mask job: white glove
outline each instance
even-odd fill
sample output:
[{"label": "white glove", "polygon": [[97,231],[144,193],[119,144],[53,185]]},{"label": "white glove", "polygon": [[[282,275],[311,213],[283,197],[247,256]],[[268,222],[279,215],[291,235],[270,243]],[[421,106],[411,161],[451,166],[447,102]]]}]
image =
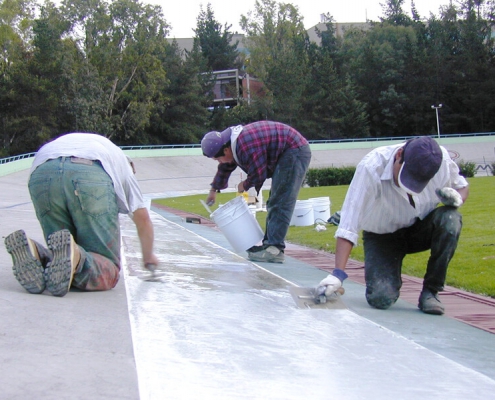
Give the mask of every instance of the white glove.
[{"label": "white glove", "polygon": [[331,274],[330,274],[320,282],[316,290],[316,296],[323,295],[323,294],[328,297],[335,293],[338,289],[342,287],[342,283],[340,279],[335,276]]},{"label": "white glove", "polygon": [[436,189],[436,193],[438,197],[443,204],[447,206],[460,207],[463,203],[463,202],[461,195],[454,189],[449,187],[445,187],[443,188],[438,188]]}]

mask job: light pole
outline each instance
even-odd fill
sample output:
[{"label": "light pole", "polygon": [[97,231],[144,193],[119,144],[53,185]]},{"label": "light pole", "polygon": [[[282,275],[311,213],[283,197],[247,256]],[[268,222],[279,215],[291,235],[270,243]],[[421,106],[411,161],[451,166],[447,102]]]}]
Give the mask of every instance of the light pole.
[{"label": "light pole", "polygon": [[439,106],[432,105],[431,108],[434,109],[435,109],[436,113],[437,127],[438,139],[440,139],[440,131],[439,118],[438,109],[442,107],[442,104],[437,105]]}]

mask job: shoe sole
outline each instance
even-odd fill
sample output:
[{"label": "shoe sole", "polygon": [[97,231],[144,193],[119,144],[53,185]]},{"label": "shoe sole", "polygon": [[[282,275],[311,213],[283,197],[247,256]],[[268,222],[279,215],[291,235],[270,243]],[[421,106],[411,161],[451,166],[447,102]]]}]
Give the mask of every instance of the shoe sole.
[{"label": "shoe sole", "polygon": [[261,262],[280,263],[284,263],[285,259],[284,255],[282,253],[282,257],[280,254],[276,256],[268,257],[256,256],[255,253],[248,253],[248,259],[251,261]]},{"label": "shoe sole", "polygon": [[13,261],[13,272],[16,279],[29,293],[36,294],[42,293],[46,287],[44,275],[44,269],[40,261],[33,254],[38,251],[33,246],[35,245],[30,242],[23,230],[18,230],[5,238],[5,245],[8,252],[12,257]]},{"label": "shoe sole", "polygon": [[427,314],[438,315],[443,315],[444,313],[444,308],[438,299],[436,303],[430,297],[429,299],[431,304],[429,306],[424,304],[422,301],[418,302],[418,308],[423,312]]},{"label": "shoe sole", "polygon": [[54,296],[62,297],[66,295],[70,288],[75,267],[75,247],[76,245],[69,231],[67,230],[62,230],[52,233],[48,238],[48,246],[53,253],[53,258],[51,262],[49,262],[45,271],[46,289],[51,292]]},{"label": "shoe sole", "polygon": [[418,304],[418,308],[424,313],[434,315],[443,315],[444,313],[444,309],[437,307],[426,308],[419,305]]}]

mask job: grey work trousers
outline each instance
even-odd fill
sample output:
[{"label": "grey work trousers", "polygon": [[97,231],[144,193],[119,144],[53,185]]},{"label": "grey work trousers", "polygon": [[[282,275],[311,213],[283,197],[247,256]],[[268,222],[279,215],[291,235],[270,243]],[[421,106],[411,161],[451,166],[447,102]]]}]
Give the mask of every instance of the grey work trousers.
[{"label": "grey work trousers", "polygon": [[401,273],[403,258],[408,254],[431,250],[424,277],[423,287],[435,293],[443,290],[448,266],[456,250],[462,227],[462,217],[455,207],[442,206],[435,209],[422,220],[417,220],[412,226],[387,234],[378,234],[365,231],[363,237],[365,262],[366,299],[371,306],[381,309],[389,308],[398,299],[400,289],[402,285]]}]

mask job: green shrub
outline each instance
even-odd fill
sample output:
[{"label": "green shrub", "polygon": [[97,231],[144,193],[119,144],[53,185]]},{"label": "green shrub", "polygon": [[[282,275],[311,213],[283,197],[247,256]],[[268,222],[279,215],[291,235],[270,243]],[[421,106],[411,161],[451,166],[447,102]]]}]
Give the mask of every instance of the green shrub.
[{"label": "green shrub", "polygon": [[476,170],[476,164],[473,162],[465,162],[461,159],[458,163],[458,166],[460,170],[460,174],[466,178],[470,178],[474,177]]},{"label": "green shrub", "polygon": [[310,187],[327,186],[331,186],[346,185],[350,184],[355,172],[356,167],[352,166],[353,167],[345,167],[335,168],[337,167],[314,169],[309,169],[306,176],[306,182]]}]

